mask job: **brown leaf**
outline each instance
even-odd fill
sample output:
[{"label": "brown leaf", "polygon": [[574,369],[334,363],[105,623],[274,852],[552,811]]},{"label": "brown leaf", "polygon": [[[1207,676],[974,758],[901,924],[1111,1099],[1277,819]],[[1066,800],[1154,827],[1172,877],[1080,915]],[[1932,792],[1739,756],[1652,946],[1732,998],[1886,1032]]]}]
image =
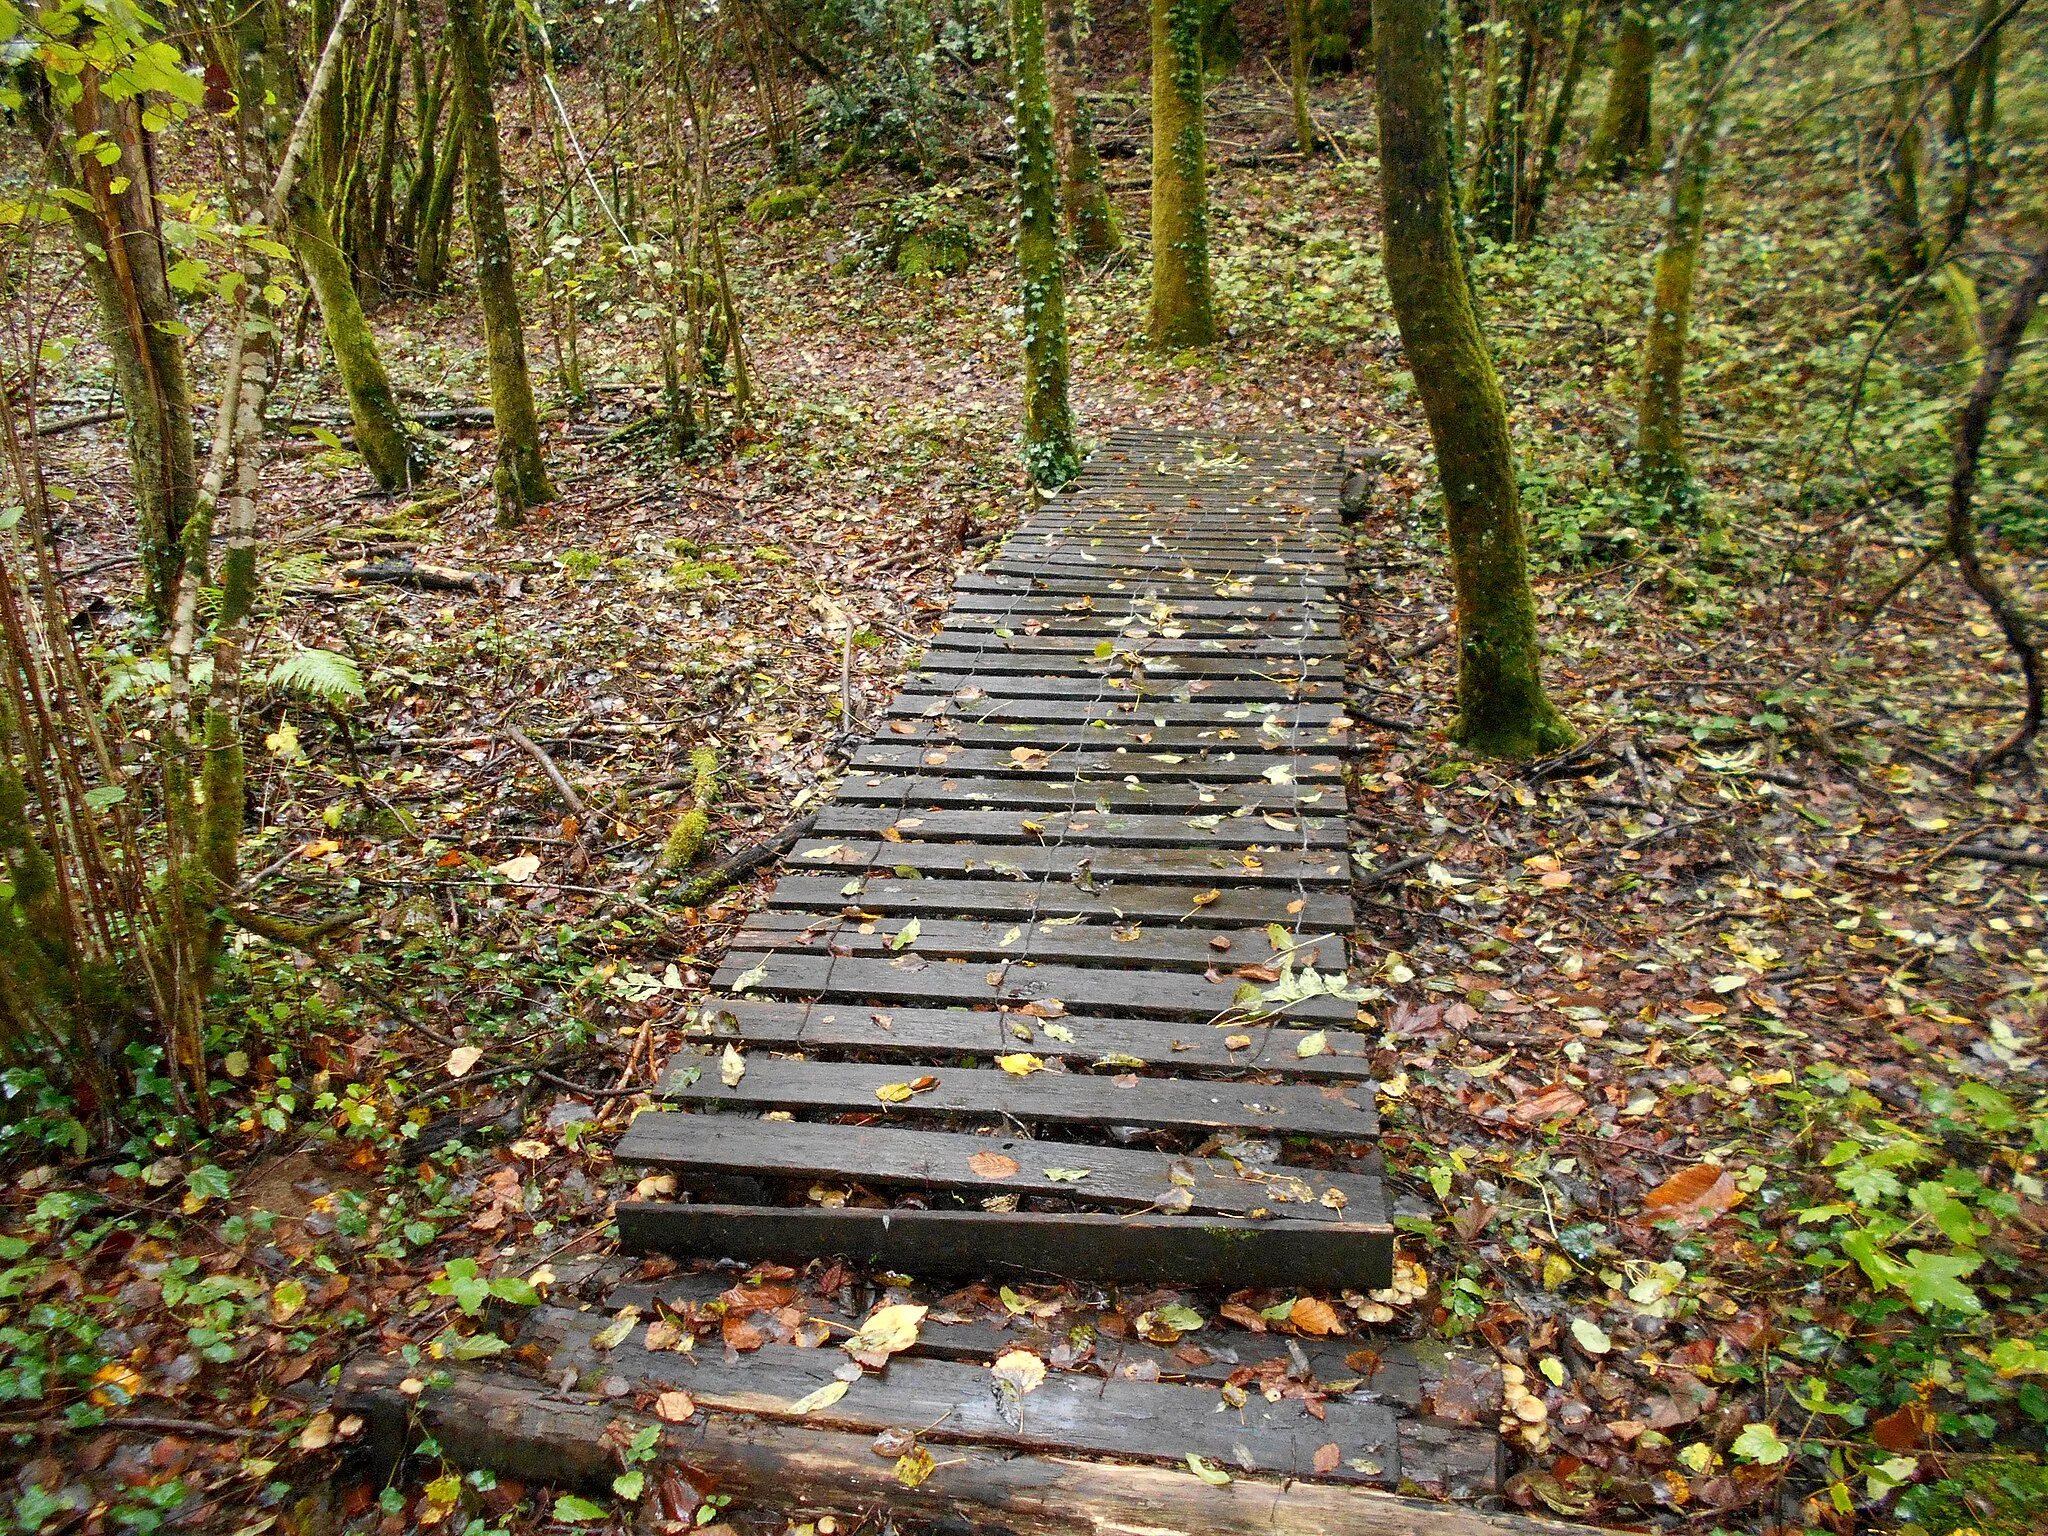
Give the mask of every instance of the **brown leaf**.
[{"label": "brown leaf", "polygon": [[1294,1301],[1288,1320],[1300,1333],[1320,1337],[1343,1332],[1343,1326],[1336,1312],[1327,1302],[1312,1297],[1303,1297]]},{"label": "brown leaf", "polygon": [[694,1401],[686,1392],[679,1390],[660,1393],[653,1404],[656,1416],[670,1423],[679,1423],[688,1419],[695,1411]]},{"label": "brown leaf", "polygon": [[1740,1201],[1742,1195],[1725,1169],[1709,1164],[1699,1164],[1680,1170],[1644,1196],[1644,1213],[1650,1220],[1711,1220]]},{"label": "brown leaf", "polygon": [[1933,1427],[1933,1419],[1924,1406],[1917,1402],[1909,1402],[1892,1413],[1872,1422],[1870,1435],[1880,1446],[1889,1451],[1900,1453],[1924,1448]]},{"label": "brown leaf", "polygon": [[1327,1443],[1318,1447],[1314,1454],[1314,1471],[1320,1475],[1326,1475],[1336,1471],[1341,1462],[1341,1447],[1336,1443]]},{"label": "brown leaf", "polygon": [[1221,1316],[1255,1333],[1262,1334],[1267,1332],[1267,1322],[1257,1310],[1238,1302],[1229,1302],[1218,1308]]},{"label": "brown leaf", "polygon": [[1552,1120],[1575,1116],[1587,1107],[1587,1102],[1581,1095],[1561,1085],[1552,1085],[1536,1095],[1518,1101],[1508,1109],[1508,1118],[1523,1126],[1533,1126]]},{"label": "brown leaf", "polygon": [[994,1181],[1005,1180],[1017,1174],[1021,1165],[1014,1159],[1000,1153],[983,1152],[972,1155],[968,1161],[970,1169],[980,1178]]},{"label": "brown leaf", "polygon": [[727,1346],[737,1352],[749,1352],[760,1349],[767,1340],[763,1331],[753,1326],[747,1318],[729,1312],[722,1321],[722,1337]]}]

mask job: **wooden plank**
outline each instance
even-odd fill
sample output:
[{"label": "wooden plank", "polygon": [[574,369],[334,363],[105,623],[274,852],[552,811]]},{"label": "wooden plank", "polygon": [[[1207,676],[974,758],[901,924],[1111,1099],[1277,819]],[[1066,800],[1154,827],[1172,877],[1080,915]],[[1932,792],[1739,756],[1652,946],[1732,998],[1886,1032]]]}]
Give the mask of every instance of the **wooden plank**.
[{"label": "wooden plank", "polygon": [[1004,648],[975,651],[940,649],[921,660],[919,666],[932,670],[971,670],[979,676],[1013,674],[1132,679],[1141,677],[1149,688],[1160,688],[1203,679],[1238,679],[1286,682],[1310,680],[1342,685],[1345,666],[1340,658],[1235,656],[1218,654],[1174,655],[1120,651],[1110,660],[1098,659],[1092,652],[1032,653]]},{"label": "wooden plank", "polygon": [[[912,1077],[900,1065],[798,1061],[753,1054],[739,1083],[728,1088],[721,1080],[715,1060],[679,1059],[673,1063],[659,1091],[666,1101],[702,1109],[880,1115],[884,1123],[899,1124],[938,1117],[1032,1125],[1113,1125],[1155,1130],[1195,1129],[1265,1135],[1305,1135],[1355,1141],[1378,1134],[1371,1087],[1239,1083],[1140,1076],[1123,1070],[1116,1076],[1045,1070],[1021,1078],[995,1069],[938,1066]],[[885,1102],[877,1092],[910,1081],[937,1080],[901,1102]]]},{"label": "wooden plank", "polygon": [[1029,654],[1085,656],[1105,662],[1122,653],[1182,657],[1207,656],[1245,658],[1288,659],[1344,656],[1349,646],[1340,638],[1266,639],[1256,635],[1233,638],[1197,638],[1179,639],[1151,636],[1113,642],[1110,654],[1099,653],[1097,642],[1084,636],[1041,635],[1004,638],[977,631],[942,628],[927,638],[927,651],[985,651],[991,654]]},{"label": "wooden plank", "polygon": [[817,912],[857,903],[859,910],[893,915],[981,917],[1013,921],[1083,915],[1103,921],[1150,921],[1176,923],[1199,929],[1234,928],[1272,921],[1318,931],[1350,929],[1354,911],[1345,889],[1303,890],[1217,885],[1217,900],[1196,906],[1191,888],[1133,883],[1087,889],[1066,880],[1021,881],[1005,879],[923,879],[873,875],[851,882],[843,875],[790,875],[778,880],[767,898],[769,907]]},{"label": "wooden plank", "polygon": [[[661,1465],[683,1464],[744,1504],[756,1503],[794,1520],[875,1508],[946,1529],[999,1529],[1025,1536],[1422,1536],[1599,1536],[1598,1528],[1435,1503],[1369,1488],[1237,1474],[1227,1487],[1207,1486],[1182,1466],[1134,1465],[955,1444],[946,1450],[932,1476],[913,1489],[900,1484],[891,1461],[873,1454],[870,1434],[762,1422],[754,1416],[698,1413],[685,1425],[669,1424],[624,1402],[565,1396],[549,1386],[484,1366],[456,1365],[444,1385],[422,1394],[400,1390],[412,1369],[401,1362],[359,1357],[344,1368],[334,1407],[337,1417],[364,1419],[376,1481],[394,1474],[418,1437],[430,1435],[453,1465],[493,1467],[501,1476],[608,1497],[618,1469],[613,1424],[627,1437],[652,1429]],[[1403,1482],[1467,1498],[1498,1488],[1498,1442],[1468,1430],[1462,1437],[1481,1451],[1450,1467],[1406,1419],[1398,1425]]]},{"label": "wooden plank", "polygon": [[910,949],[928,958],[1053,961],[1064,964],[1103,964],[1126,970],[1187,971],[1268,965],[1286,959],[1299,966],[1335,969],[1343,965],[1346,940],[1341,933],[1286,932],[1285,944],[1276,951],[1268,929],[1194,932],[1176,925],[1132,925],[1092,923],[1014,924],[941,919],[922,921],[911,931],[906,919],[814,915],[787,911],[763,911],[750,916],[729,947],[754,951],[793,947],[838,954],[883,955]]},{"label": "wooden plank", "polygon": [[1096,750],[1065,748],[1046,753],[1044,759],[976,746],[915,742],[885,738],[858,748],[852,766],[858,769],[942,770],[952,775],[1052,778],[1128,778],[1218,783],[1264,780],[1272,784],[1340,785],[1341,756],[1335,753],[1307,755],[1208,749],[1184,753],[1165,750]]},{"label": "wooden plank", "polygon": [[1327,853],[1272,849],[1245,852],[1155,848],[1121,848],[1079,844],[1060,847],[1011,846],[818,839],[806,839],[791,854],[790,867],[894,872],[909,869],[924,875],[970,875],[978,872],[1006,878],[1056,877],[1153,883],[1192,883],[1215,888],[1230,883],[1292,887],[1304,885],[1349,885],[1348,857],[1340,850]]},{"label": "wooden plank", "polygon": [[1115,574],[1000,572],[974,570],[962,573],[956,580],[955,593],[1056,595],[1066,597],[1093,595],[1098,602],[1119,598],[1170,601],[1213,599],[1252,600],[1262,602],[1299,602],[1317,606],[1331,605],[1334,601],[1330,588],[1322,584],[1304,584],[1285,576],[1273,577],[1257,574],[1186,581],[1139,576],[1126,578]]},{"label": "wooden plank", "polygon": [[[737,1116],[649,1110],[638,1115],[615,1148],[617,1162],[660,1167],[698,1178],[738,1175],[844,1181],[858,1185],[958,1191],[975,1200],[1010,1194],[1134,1210],[1159,1210],[1187,1199],[1189,1215],[1246,1218],[1261,1210],[1271,1218],[1320,1223],[1344,1244],[1391,1232],[1378,1179],[1304,1168],[1247,1169],[1243,1176],[1226,1160],[1054,1140],[889,1127],[761,1121]],[[993,1179],[976,1172],[969,1160],[987,1154],[1016,1162],[1017,1172]],[[1088,1170],[1088,1178],[1077,1183],[1046,1177],[1044,1169]],[[1341,1212],[1317,1203],[1333,1190],[1345,1200]]]},{"label": "wooden plank", "polygon": [[827,1053],[849,1052],[911,1060],[1022,1049],[1072,1065],[1109,1064],[1111,1056],[1180,1072],[1245,1072],[1304,1081],[1358,1081],[1369,1077],[1373,1040],[1352,1029],[1322,1028],[1323,1050],[1308,1058],[1299,1054],[1312,1032],[1278,1023],[1227,1030],[1193,1030],[1155,1021],[1072,1014],[1057,1020],[1071,1040],[1046,1034],[1044,1020],[1017,1014],[917,1007],[880,1009],[832,1003],[718,999],[704,1003],[683,1033],[693,1039],[743,1039],[755,1045]]},{"label": "wooden plank", "polygon": [[1336,603],[1303,601],[1293,597],[1264,602],[1251,598],[1217,598],[1211,595],[1174,600],[1146,597],[1129,593],[1102,595],[1093,593],[1073,596],[1028,592],[966,592],[955,594],[949,611],[955,614],[1007,614],[1022,619],[1028,616],[1087,613],[1116,618],[1129,614],[1151,616],[1163,607],[1168,618],[1180,616],[1217,619],[1258,619],[1289,623],[1307,619],[1327,621],[1341,620],[1342,610]]},{"label": "wooden plank", "polygon": [[977,690],[971,689],[933,697],[901,696],[886,708],[888,717],[942,719],[978,723],[1124,725],[1139,729],[1173,726],[1212,726],[1277,735],[1280,730],[1330,730],[1351,719],[1346,706],[1336,701],[1281,701],[1263,706],[1218,699],[1180,700],[1154,695],[1140,699],[1130,693],[1091,702],[1063,699],[974,696]]},{"label": "wooden plank", "polygon": [[990,674],[955,669],[921,669],[906,675],[900,683],[904,697],[963,693],[996,697],[1100,699],[1109,702],[1169,698],[1183,703],[1204,699],[1231,701],[1300,701],[1341,702],[1346,694],[1342,678],[1194,678],[1137,683],[1125,675],[1105,675],[1099,671],[1072,674]]},{"label": "wooden plank", "polygon": [[1291,818],[1271,811],[1239,818],[1218,811],[1199,815],[1148,814],[1084,810],[1059,813],[1035,807],[1023,810],[887,810],[854,805],[834,805],[821,812],[816,827],[818,836],[873,836],[887,829],[920,841],[960,839],[987,844],[1035,843],[1081,840],[1100,845],[1169,847],[1194,845],[1228,847],[1266,846],[1282,840],[1306,848],[1343,848],[1348,841],[1344,825],[1332,818]]},{"label": "wooden plank", "polygon": [[1172,814],[1228,813],[1242,806],[1287,815],[1333,818],[1347,813],[1343,797],[1336,790],[1269,784],[1262,780],[1246,784],[1128,783],[1121,779],[1094,780],[957,778],[929,772],[921,774],[857,775],[841,780],[835,803],[937,808],[942,807],[983,808],[996,805],[1052,811],[1091,806]]},{"label": "wooden plank", "polygon": [[[984,1364],[1007,1349],[1021,1346],[1041,1355],[1051,1370],[1136,1380],[1153,1378],[1221,1386],[1240,1365],[1283,1361],[1291,1378],[1300,1372],[1289,1347],[1307,1361],[1308,1379],[1355,1401],[1388,1403],[1407,1413],[1420,1410],[1423,1392],[1421,1367],[1407,1345],[1375,1333],[1322,1338],[1251,1334],[1220,1318],[1186,1335],[1182,1346],[1158,1346],[1138,1337],[1115,1337],[1104,1331],[1077,1340],[1074,1324],[1093,1320],[1090,1309],[1069,1309],[1048,1324],[1024,1312],[1001,1320],[940,1321],[945,1309],[936,1307],[902,1358],[946,1360]],[[685,1303],[707,1304],[729,1291],[736,1284],[729,1270],[679,1271],[653,1282],[629,1282],[609,1288],[602,1305],[611,1314],[630,1304],[652,1318],[658,1301],[679,1309]],[[913,1287],[908,1294],[913,1302],[936,1300],[929,1288]],[[1361,1350],[1372,1358],[1354,1365]]]},{"label": "wooden plank", "polygon": [[1120,722],[1098,724],[1024,723],[981,723],[954,714],[941,721],[918,718],[891,721],[883,740],[955,742],[971,746],[1000,746],[1042,749],[1069,748],[1094,750],[1147,749],[1153,752],[1211,748],[1240,752],[1342,753],[1349,748],[1350,728],[1347,716],[1345,725],[1266,731],[1254,720],[1217,726],[1183,725],[1154,726]]},{"label": "wooden plank", "polygon": [[1392,1261],[1380,1264],[1381,1237],[1339,1226],[1290,1220],[1231,1222],[1150,1213],[1134,1216],[1081,1211],[1062,1213],[797,1207],[622,1201],[617,1206],[621,1245],[626,1251],[667,1253],[682,1258],[799,1262],[834,1255],[874,1270],[925,1277],[984,1276],[1122,1280],[1187,1285],[1378,1288]]},{"label": "wooden plank", "polygon": [[1346,1459],[1322,1477],[1328,1482],[1393,1486],[1399,1482],[1399,1430],[1387,1406],[1332,1398],[1318,1420],[1295,1399],[1269,1403],[1256,1393],[1236,1412],[1218,1412],[1219,1394],[1204,1386],[1094,1379],[1067,1373],[1049,1373],[1037,1391],[1008,1403],[995,1393],[987,1364],[897,1357],[884,1372],[864,1375],[836,1400],[799,1415],[790,1406],[828,1384],[847,1357],[840,1351],[770,1343],[730,1363],[706,1350],[702,1361],[641,1347],[639,1334],[605,1351],[592,1346],[610,1319],[547,1305],[528,1315],[518,1348],[549,1376],[623,1377],[641,1392],[683,1389],[708,1410],[873,1433],[892,1427],[936,1425],[925,1436],[935,1442],[1004,1445],[1023,1451],[1116,1456],[1143,1461],[1181,1461],[1189,1452],[1248,1471],[1312,1477],[1318,1445],[1336,1442]]},{"label": "wooden plank", "polygon": [[[1237,1017],[1232,998],[1247,982],[1222,975],[1215,982],[1183,972],[1130,971],[1014,961],[929,963],[912,950],[892,961],[785,950],[753,952],[735,950],[727,955],[711,981],[714,989],[770,995],[804,994],[819,999],[959,1005],[1012,1005],[1057,1001],[1071,1008],[1115,1015],[1175,1019],[1201,1028]],[[1356,1021],[1356,1006],[1339,998],[1318,995],[1289,1007],[1288,1018],[1348,1025]]]}]

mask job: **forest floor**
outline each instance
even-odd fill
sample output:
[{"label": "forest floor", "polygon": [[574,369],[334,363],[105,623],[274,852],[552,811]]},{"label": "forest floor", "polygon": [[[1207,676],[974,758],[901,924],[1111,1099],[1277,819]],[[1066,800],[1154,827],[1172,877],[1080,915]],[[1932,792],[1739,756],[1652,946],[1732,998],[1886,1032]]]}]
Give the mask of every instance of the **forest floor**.
[{"label": "forest floor", "polygon": [[[1244,165],[1284,103],[1252,64],[1215,90],[1217,285],[1231,334],[1213,353],[1161,359],[1143,351],[1143,262],[1074,273],[1075,405],[1086,436],[1126,423],[1307,429],[1394,448],[1354,588],[1357,675],[1395,727],[1366,733],[1354,781],[1364,906],[1353,966],[1378,989],[1386,1142],[1408,1253],[1431,1283],[1393,1326],[1413,1336],[1482,1338],[1545,1403],[1514,1430],[1513,1504],[1607,1521],[1752,1530],[1882,1524],[1916,1482],[1924,1526],[2016,1532],[2048,1487],[2032,1462],[2048,1414],[2040,1081],[2048,883],[2038,869],[1960,857],[1963,844],[2048,842],[2037,758],[1974,781],[1963,765],[2017,719],[2017,682],[1995,632],[1949,574],[1919,580],[1865,632],[1856,607],[1929,532],[1913,502],[1866,517],[1800,504],[1867,299],[1844,222],[1789,161],[1736,153],[1741,223],[1717,204],[1701,298],[1698,456],[1713,516],[1681,538],[1630,527],[1614,487],[1655,215],[1654,188],[1563,188],[1553,244],[1480,256],[1475,277],[1512,405],[1531,503],[1549,681],[1585,743],[1534,769],[1468,762],[1450,741],[1449,585],[1428,504],[1426,442],[1379,279],[1368,97],[1348,80],[1318,90],[1345,157]],[[231,959],[221,1121],[204,1137],[172,1122],[108,1159],[26,1156],[4,1194],[4,1428],[17,1436],[16,1529],[405,1530],[419,1523],[524,1530],[587,1517],[513,1484],[436,1475],[314,1498],[332,1467],[331,1373],[365,1342],[435,1353],[457,1305],[448,1264],[551,1263],[604,1248],[607,1204],[634,1180],[605,1150],[637,1099],[579,1093],[646,1086],[759,885],[686,909],[646,867],[687,795],[689,749],[715,743],[723,769],[711,853],[769,836],[830,792],[840,732],[873,717],[973,551],[1019,512],[1015,317],[997,217],[965,274],[924,280],[844,263],[860,206],[893,198],[1000,209],[1005,173],[978,163],[945,194],[878,174],[830,187],[816,216],[741,232],[733,250],[762,400],[721,457],[685,464],[608,436],[656,404],[624,294],[595,296],[582,341],[598,405],[552,418],[561,499],[509,533],[491,528],[488,437],[450,432],[432,497],[379,501],[347,457],[307,442],[265,474],[276,635],[356,656],[370,697],[342,713],[271,703],[252,899],[296,920],[359,919],[306,952],[244,936]],[[402,384],[462,404],[484,383],[472,316],[453,300],[393,303],[376,317]],[[54,471],[79,490],[67,564],[119,554],[117,439],[106,429],[51,440]],[[345,564],[398,553],[481,578],[473,591],[351,584]],[[83,620],[110,653],[128,636],[121,570],[78,581]],[[1449,1378],[1437,1414],[1494,1423],[1499,1372]],[[508,720],[545,748],[578,789],[590,826],[497,727]],[[1110,162],[1128,221],[1142,227],[1138,160]],[[2048,562],[2010,558],[2006,568],[2043,603]],[[301,373],[296,401],[333,400],[330,379]],[[1033,1295],[1090,1315],[1077,1292]]]}]

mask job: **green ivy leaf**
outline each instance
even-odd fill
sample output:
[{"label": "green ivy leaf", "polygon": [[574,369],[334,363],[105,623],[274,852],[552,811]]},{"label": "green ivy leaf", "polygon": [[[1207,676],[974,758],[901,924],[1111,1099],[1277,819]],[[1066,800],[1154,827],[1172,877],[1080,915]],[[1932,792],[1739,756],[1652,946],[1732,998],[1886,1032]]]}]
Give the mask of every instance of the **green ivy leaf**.
[{"label": "green ivy leaf", "polygon": [[610,1511],[603,1506],[575,1495],[563,1495],[558,1497],[553,1508],[553,1518],[559,1521],[581,1524],[601,1522],[610,1519]]},{"label": "green ivy leaf", "polygon": [[1732,1453],[1741,1458],[1765,1466],[1777,1465],[1789,1458],[1791,1451],[1769,1424],[1752,1423],[1745,1426],[1731,1446]]}]

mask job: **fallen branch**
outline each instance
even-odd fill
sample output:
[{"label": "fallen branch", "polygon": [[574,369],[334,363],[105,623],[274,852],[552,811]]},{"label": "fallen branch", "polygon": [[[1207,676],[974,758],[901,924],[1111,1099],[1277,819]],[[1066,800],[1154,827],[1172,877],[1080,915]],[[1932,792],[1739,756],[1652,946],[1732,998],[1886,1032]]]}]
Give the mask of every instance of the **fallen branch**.
[{"label": "fallen branch", "polygon": [[418,564],[408,557],[373,561],[361,561],[339,568],[336,577],[365,585],[374,584],[409,585],[423,590],[452,591],[479,593],[489,590],[493,579],[481,574],[440,566]]},{"label": "fallen branch", "polygon": [[577,818],[580,830],[586,828],[595,834],[595,825],[586,806],[549,754],[517,726],[506,722],[497,728],[501,735],[533,759],[543,770],[573,815]]},{"label": "fallen branch", "polygon": [[1949,851],[1949,855],[1979,859],[2014,866],[2048,869],[2048,852],[2029,849],[2009,849],[1990,844],[1973,844],[1963,844]]},{"label": "fallen branch", "polygon": [[708,899],[779,857],[814,828],[817,818],[815,813],[790,824],[775,836],[730,855],[684,887],[675,898],[676,904],[683,906],[700,906]]}]

